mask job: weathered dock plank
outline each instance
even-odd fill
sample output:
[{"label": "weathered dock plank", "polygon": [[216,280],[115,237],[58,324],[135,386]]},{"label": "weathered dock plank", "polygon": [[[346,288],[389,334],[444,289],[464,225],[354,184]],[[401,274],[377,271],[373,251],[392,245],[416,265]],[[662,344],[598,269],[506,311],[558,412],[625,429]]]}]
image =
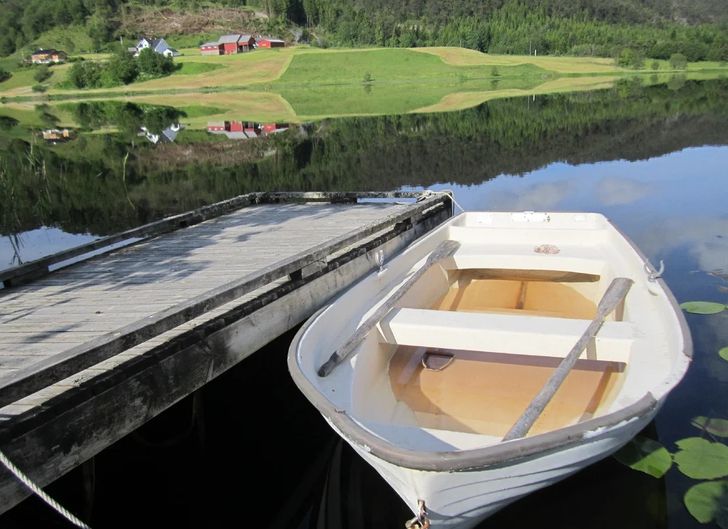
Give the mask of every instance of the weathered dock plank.
[{"label": "weathered dock plank", "polygon": [[[7,330],[0,341],[0,445],[6,454],[43,486],[88,459],[309,316],[328,299],[377,266],[373,253],[381,248],[387,256],[397,252],[452,214],[450,200],[442,196],[404,204],[360,204],[298,203],[260,206],[254,197],[246,199],[252,206],[201,221],[181,230],[162,234],[35,279],[30,283],[0,291],[0,330]],[[0,469],[0,514],[29,493],[8,474]],[[11,286],[40,273],[32,268],[5,276]]]}]

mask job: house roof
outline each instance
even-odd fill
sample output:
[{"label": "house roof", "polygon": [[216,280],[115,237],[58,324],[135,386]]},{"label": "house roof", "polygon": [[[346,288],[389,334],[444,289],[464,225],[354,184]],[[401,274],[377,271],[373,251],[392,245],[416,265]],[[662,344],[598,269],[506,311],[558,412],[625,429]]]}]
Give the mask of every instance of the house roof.
[{"label": "house roof", "polygon": [[239,41],[242,35],[238,34],[231,34],[227,35],[224,35],[219,38],[218,41],[219,44],[231,43],[235,43]]},{"label": "house roof", "polygon": [[236,43],[240,41],[248,41],[251,39],[251,35],[243,34],[227,34],[229,35],[224,35],[219,38],[218,41],[219,44],[232,43]]},{"label": "house roof", "polygon": [[216,41],[214,42],[209,42],[201,44],[200,47],[218,47],[220,43]]},{"label": "house roof", "polygon": [[153,50],[159,52],[163,51],[167,49],[172,49],[169,45],[163,38],[159,38],[152,41],[151,46]]},{"label": "house roof", "polygon": [[38,49],[32,53],[32,55],[41,54],[42,54],[65,53],[55,49],[52,48],[48,49]]}]

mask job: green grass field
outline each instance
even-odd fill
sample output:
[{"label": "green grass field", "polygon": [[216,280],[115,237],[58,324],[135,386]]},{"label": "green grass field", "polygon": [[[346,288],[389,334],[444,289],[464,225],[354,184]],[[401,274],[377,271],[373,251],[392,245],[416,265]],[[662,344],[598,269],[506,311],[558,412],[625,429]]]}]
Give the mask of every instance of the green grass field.
[{"label": "green grass field", "polygon": [[405,49],[372,49],[368,50],[339,52],[311,52],[294,55],[290,64],[276,84],[310,85],[357,84],[368,80],[377,84],[384,84],[405,82],[434,83],[464,82],[468,80],[490,78],[495,76],[528,78],[544,75],[547,71],[531,64],[525,64],[505,66],[476,65],[458,66],[446,63],[436,56]]},{"label": "green grass field", "polygon": [[[0,85],[0,93],[6,104],[37,102],[62,97],[66,102],[96,99],[119,99],[186,108],[188,127],[204,127],[207,120],[236,119],[295,122],[332,116],[370,115],[457,110],[473,106],[493,98],[603,88],[626,76],[640,76],[645,79],[669,79],[676,74],[696,79],[716,78],[728,74],[728,65],[716,63],[692,63],[686,71],[673,72],[666,61],[656,61],[657,70],[634,71],[617,68],[611,59],[587,57],[545,57],[490,55],[462,48],[382,49],[326,49],[296,47],[225,56],[201,56],[196,48],[182,50],[186,54],[174,60],[181,67],[171,76],[108,89],[76,90],[58,88],[71,64],[52,67],[54,74],[46,83],[50,88],[45,97],[31,92],[33,69],[17,69],[17,59],[0,59],[15,75]],[[106,60],[107,54],[85,54],[85,60]],[[651,68],[655,61],[645,62]]]}]

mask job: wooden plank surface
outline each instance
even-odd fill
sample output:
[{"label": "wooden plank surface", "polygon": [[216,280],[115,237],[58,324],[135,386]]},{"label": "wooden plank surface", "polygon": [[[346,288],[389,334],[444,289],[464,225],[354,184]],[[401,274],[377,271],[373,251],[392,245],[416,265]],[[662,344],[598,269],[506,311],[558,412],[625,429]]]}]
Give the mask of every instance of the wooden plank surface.
[{"label": "wooden plank surface", "polygon": [[410,206],[390,203],[345,204],[303,203],[253,206],[113,252],[53,273],[26,285],[0,291],[0,368],[10,370],[11,377],[0,371],[0,385],[4,385],[19,372],[31,370],[36,366],[51,365],[55,359],[124,328],[145,320],[249,275],[349,234],[389,216],[402,213]]}]

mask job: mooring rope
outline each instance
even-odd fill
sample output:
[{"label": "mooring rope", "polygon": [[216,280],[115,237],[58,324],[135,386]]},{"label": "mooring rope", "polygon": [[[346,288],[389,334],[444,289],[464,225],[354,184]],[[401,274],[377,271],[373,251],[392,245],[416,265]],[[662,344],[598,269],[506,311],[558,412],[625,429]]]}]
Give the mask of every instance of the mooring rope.
[{"label": "mooring rope", "polygon": [[82,529],[90,529],[90,527],[67,510],[46,493],[6,457],[4,453],[0,450],[0,462],[21,482],[34,493],[73,524]]},{"label": "mooring rope", "polygon": [[450,198],[454,205],[458,207],[463,213],[465,210],[456,200],[453,191],[442,191],[424,190],[418,201],[424,200],[433,196],[440,195],[446,195]]}]

